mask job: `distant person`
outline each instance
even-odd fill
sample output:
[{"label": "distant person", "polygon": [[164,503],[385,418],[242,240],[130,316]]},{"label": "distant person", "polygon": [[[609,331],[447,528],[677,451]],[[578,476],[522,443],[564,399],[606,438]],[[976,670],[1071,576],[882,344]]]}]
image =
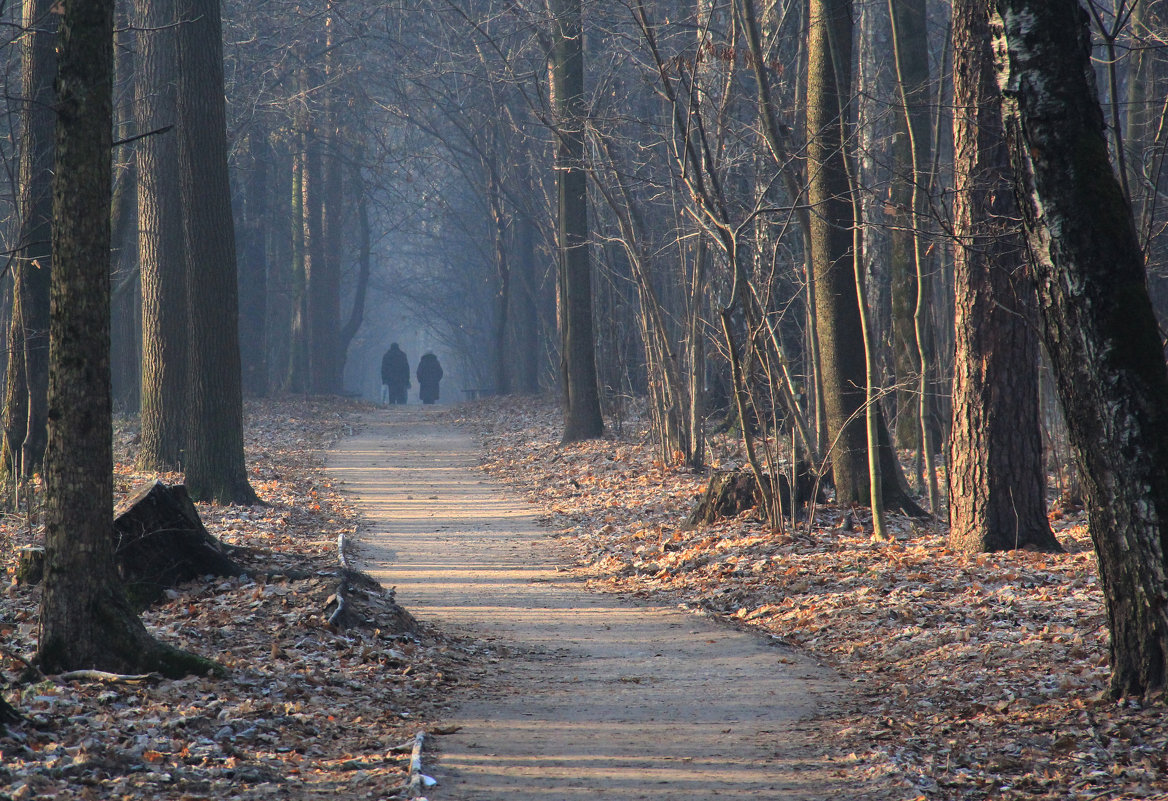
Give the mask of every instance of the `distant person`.
[{"label": "distant person", "polygon": [[426,353],[420,360],[417,367],[416,376],[419,383],[419,397],[424,404],[433,404],[439,399],[439,383],[443,375],[442,369],[436,356],[432,353]]},{"label": "distant person", "polygon": [[410,387],[410,371],[407,358],[397,343],[393,342],[383,357],[381,365],[381,378],[383,386],[383,403],[400,404],[407,404],[407,391]]}]

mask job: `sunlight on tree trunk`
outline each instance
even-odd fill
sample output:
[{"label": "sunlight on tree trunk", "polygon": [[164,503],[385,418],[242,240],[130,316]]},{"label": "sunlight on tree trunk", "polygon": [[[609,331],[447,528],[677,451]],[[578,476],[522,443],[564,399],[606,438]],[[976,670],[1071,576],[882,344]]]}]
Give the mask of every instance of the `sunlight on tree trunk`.
[{"label": "sunlight on tree trunk", "polygon": [[552,55],[553,97],[557,118],[556,178],[559,201],[558,205],[560,277],[561,374],[564,394],[564,443],[599,437],[604,429],[598,393],[593,335],[591,272],[588,238],[587,179],[584,167],[584,117],[585,113],[583,53],[580,0],[553,0],[550,4],[555,20],[555,37]]},{"label": "sunlight on tree trunk", "polygon": [[959,0],[954,17],[954,91],[959,112],[954,121],[955,182],[954,200],[955,344],[952,425],[949,465],[949,544],[956,549],[973,552],[1006,550],[1030,546],[1046,551],[1061,550],[1046,515],[1046,482],[1039,417],[1037,303],[1032,281],[1025,273],[1025,249],[1011,187],[1011,174],[1000,113],[1001,100],[993,70],[989,25],[990,0]]}]

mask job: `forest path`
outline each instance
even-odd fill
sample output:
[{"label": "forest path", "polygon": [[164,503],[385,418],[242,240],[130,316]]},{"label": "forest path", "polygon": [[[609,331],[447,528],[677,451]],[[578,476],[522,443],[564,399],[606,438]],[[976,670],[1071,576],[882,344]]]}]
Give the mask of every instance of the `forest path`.
[{"label": "forest path", "polygon": [[662,608],[586,590],[582,573],[569,568],[571,556],[535,524],[530,506],[511,497],[476,468],[476,447],[468,437],[437,421],[432,407],[394,407],[366,416],[359,433],[340,442],[328,456],[328,471],[354,498],[370,524],[355,551],[357,564],[387,587],[396,585],[398,601],[416,616],[498,647],[502,656],[487,680],[467,685],[450,700],[455,713],[444,723],[462,727],[456,734],[439,738],[440,760],[425,769],[441,782],[427,794],[434,801],[567,801],[574,799],[699,799],[725,797],[795,801],[854,797],[822,754],[810,716],[830,704],[840,690],[833,675],[805,657],[758,636],[668,607]]}]

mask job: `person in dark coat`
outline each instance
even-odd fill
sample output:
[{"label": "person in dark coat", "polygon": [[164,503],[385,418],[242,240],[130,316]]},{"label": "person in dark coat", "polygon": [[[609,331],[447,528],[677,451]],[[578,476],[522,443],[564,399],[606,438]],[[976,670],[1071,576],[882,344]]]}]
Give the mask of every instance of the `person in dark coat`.
[{"label": "person in dark coat", "polygon": [[383,386],[383,401],[394,404],[407,404],[407,391],[410,387],[410,371],[406,355],[400,349],[398,343],[394,342],[383,357],[381,365],[381,378]]},{"label": "person in dark coat", "polygon": [[417,367],[416,376],[419,383],[419,397],[424,404],[432,404],[439,399],[439,383],[443,375],[442,369],[436,356],[432,353],[426,353],[420,360]]}]

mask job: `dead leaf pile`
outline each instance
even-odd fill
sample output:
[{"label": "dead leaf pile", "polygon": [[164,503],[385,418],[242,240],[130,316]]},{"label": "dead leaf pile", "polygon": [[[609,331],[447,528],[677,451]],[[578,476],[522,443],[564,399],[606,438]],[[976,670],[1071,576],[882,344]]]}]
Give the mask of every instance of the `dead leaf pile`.
[{"label": "dead leaf pile", "polygon": [[[393,750],[439,714],[454,684],[471,680],[489,655],[472,644],[456,641],[424,626],[404,632],[391,594],[364,589],[356,602],[365,624],[339,632],[327,625],[329,599],[338,586],[337,542],[341,533],[357,531],[358,515],[323,473],[320,451],[350,426],[358,407],[341,401],[297,401],[250,404],[247,411],[247,454],[252,483],[267,507],[198,506],[210,533],[248,551],[238,559],[248,569],[245,577],[184,584],[142,616],[151,632],[165,641],[214,659],[230,671],[227,679],[195,677],[136,685],[30,677],[26,662],[33,654],[38,589],[12,585],[0,599],[0,628],[4,633],[0,675],[10,684],[5,695],[27,718],[0,736],[0,795],[13,799],[146,799],[393,798],[406,777],[409,754]],[[155,475],[138,474],[132,467],[137,433],[122,423],[116,437],[118,496]],[[35,514],[5,517],[0,531],[10,571],[14,548],[38,537]],[[169,483],[182,480],[176,474],[160,477]]]},{"label": "dead leaf pile", "polygon": [[[1111,700],[1107,693],[1107,629],[1092,548],[1082,518],[1056,520],[1056,532],[1068,553],[1055,556],[1024,551],[972,556],[947,549],[943,531],[894,517],[895,542],[874,542],[863,518],[855,526],[841,509],[821,508],[813,526],[778,536],[747,515],[694,531],[681,531],[681,524],[705,484],[705,477],[662,467],[649,434],[628,422],[623,436],[565,446],[558,445],[562,420],[553,404],[510,398],[459,407],[454,416],[482,439],[487,470],[527,496],[554,530],[574,544],[582,563],[594,570],[597,586],[665,599],[759,629],[821,657],[854,683],[856,693],[826,725],[842,750],[846,768],[873,788],[873,797],[960,799],[1168,799],[1168,716],[1163,703],[1145,706],[1135,699]],[[721,438],[711,444],[714,468],[740,458],[735,443]]]}]

